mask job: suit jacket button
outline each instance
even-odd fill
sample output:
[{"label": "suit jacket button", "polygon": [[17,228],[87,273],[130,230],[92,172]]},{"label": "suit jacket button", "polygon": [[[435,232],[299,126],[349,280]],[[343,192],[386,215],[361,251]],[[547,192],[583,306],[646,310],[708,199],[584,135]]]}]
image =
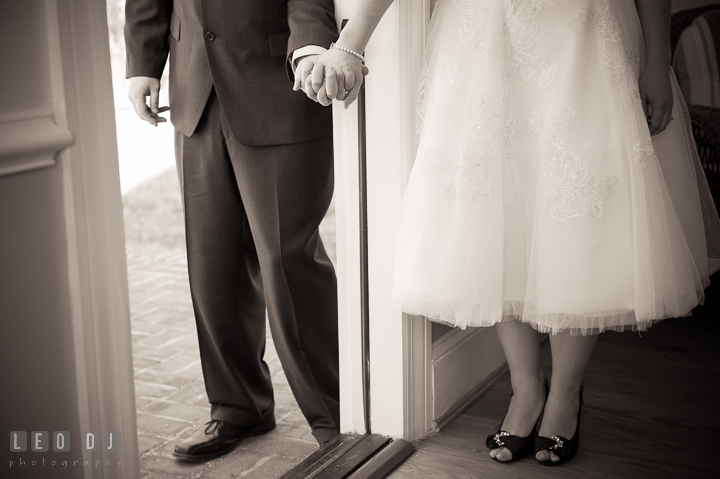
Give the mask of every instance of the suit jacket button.
[{"label": "suit jacket button", "polygon": [[206,32],[204,36],[207,41],[212,41],[215,39],[215,35],[211,32]]}]

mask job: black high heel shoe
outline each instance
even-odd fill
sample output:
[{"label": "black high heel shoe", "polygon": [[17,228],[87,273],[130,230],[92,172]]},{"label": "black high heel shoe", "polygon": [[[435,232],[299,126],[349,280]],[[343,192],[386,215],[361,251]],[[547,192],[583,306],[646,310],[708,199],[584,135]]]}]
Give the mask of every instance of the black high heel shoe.
[{"label": "black high heel shoe", "polygon": [[535,454],[543,450],[547,450],[555,454],[560,459],[555,462],[550,459],[544,461],[538,460],[541,465],[550,466],[554,466],[562,464],[572,459],[577,454],[579,447],[579,436],[581,413],[583,402],[583,387],[581,384],[579,393],[580,399],[580,403],[578,411],[577,422],[575,433],[571,439],[567,439],[561,436],[554,435],[549,438],[540,436],[535,439]]},{"label": "black high heel shoe", "polygon": [[[525,457],[533,451],[533,445],[543,414],[542,411],[529,435],[525,437],[510,435],[507,431],[501,430],[503,422],[499,425],[494,434],[487,435],[486,445],[490,451],[501,448],[507,448],[511,453],[511,459],[507,461],[501,461],[495,457],[491,457],[496,461],[502,463],[508,463],[516,461]],[[545,381],[546,399],[549,392],[547,378]],[[508,414],[506,410],[505,416]]]}]

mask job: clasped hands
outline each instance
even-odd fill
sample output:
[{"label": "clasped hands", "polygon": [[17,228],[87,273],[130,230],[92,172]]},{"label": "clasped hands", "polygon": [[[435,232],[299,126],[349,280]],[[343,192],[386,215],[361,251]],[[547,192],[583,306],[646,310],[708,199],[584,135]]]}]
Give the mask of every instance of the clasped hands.
[{"label": "clasped hands", "polygon": [[[310,55],[302,58],[296,68],[295,74],[294,91],[303,90],[309,98],[326,106],[330,105],[333,100],[343,101],[346,109],[357,98],[365,75],[370,72],[358,57],[340,50],[332,49],[321,55]],[[168,111],[168,106],[159,107],[160,80],[156,78],[138,76],[129,79],[128,96],[138,116],[154,126],[167,120],[158,114]],[[150,104],[145,100],[150,95]]]},{"label": "clasped hands", "polygon": [[294,91],[302,90],[311,99],[325,106],[330,105],[333,100],[343,101],[346,109],[358,97],[364,77],[369,71],[359,58],[349,53],[334,48],[321,55],[311,55],[302,58],[296,68],[295,74]]}]

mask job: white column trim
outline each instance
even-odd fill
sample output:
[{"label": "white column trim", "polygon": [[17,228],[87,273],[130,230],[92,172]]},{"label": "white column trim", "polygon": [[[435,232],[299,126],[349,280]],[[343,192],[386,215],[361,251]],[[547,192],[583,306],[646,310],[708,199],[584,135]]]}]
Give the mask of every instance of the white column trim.
[{"label": "white column trim", "polygon": [[355,102],[346,112],[340,102],[333,105],[334,130],[335,178],[336,237],[338,294],[339,350],[341,425],[341,433],[365,433],[363,397],[362,368],[360,272],[361,268],[360,255],[360,237],[358,147],[358,110]]},{"label": "white column trim", "polygon": [[[101,453],[102,460],[121,461],[121,467],[105,468],[84,468],[85,478],[139,478],[139,465],[125,249],[112,90],[106,9],[105,3],[94,0],[46,0],[49,28],[57,40],[50,52],[53,77],[53,94],[55,121],[72,132],[76,142],[60,153],[57,164],[63,180],[68,256],[69,284],[73,320],[79,421],[81,431],[120,431],[122,450],[118,453]],[[99,459],[83,452],[83,460]]]},{"label": "white column trim", "polygon": [[404,439],[415,440],[437,431],[433,418],[432,373],[431,357],[432,353],[432,334],[431,323],[423,317],[403,314],[404,333],[404,343],[403,347],[405,372],[404,397],[405,408],[404,413]]},{"label": "white column trim", "polygon": [[[371,429],[373,433],[413,439],[425,435],[431,426],[430,375],[431,340],[429,323],[421,318],[410,319],[391,305],[390,295],[397,220],[402,194],[410,172],[415,154],[415,106],[417,98],[417,85],[426,28],[429,20],[431,0],[398,0],[388,10],[366,50],[371,73],[367,80],[368,213],[370,310]],[[335,195],[337,225],[341,392],[341,428],[343,432],[363,432],[360,338],[359,228],[358,201],[357,110],[355,106],[346,111],[337,103],[334,107],[336,186]],[[358,0],[336,0],[337,23],[353,14]]]},{"label": "white column trim", "polygon": [[[417,153],[416,112],[418,74],[424,54],[428,28],[431,14],[431,0],[423,0],[420,7],[417,2],[406,1],[399,4],[401,11],[398,28],[401,35],[399,57],[402,63],[400,69],[400,90],[404,95],[404,111],[401,116],[401,128],[403,139],[401,146],[402,153],[399,168],[401,195],[403,195]],[[404,392],[404,438],[410,440],[418,439],[434,431],[432,396],[432,370],[431,366],[432,344],[432,332],[430,322],[422,317],[403,314]]]}]

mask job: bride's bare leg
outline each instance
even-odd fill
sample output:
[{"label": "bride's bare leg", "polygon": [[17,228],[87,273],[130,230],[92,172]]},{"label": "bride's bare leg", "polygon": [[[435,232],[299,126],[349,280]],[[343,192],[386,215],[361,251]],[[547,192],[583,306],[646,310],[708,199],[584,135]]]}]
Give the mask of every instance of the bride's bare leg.
[{"label": "bride's bare leg", "polygon": [[[502,429],[513,435],[524,437],[528,436],[542,411],[545,398],[545,375],[539,362],[540,334],[530,326],[519,321],[505,321],[495,325],[510,370],[513,393],[508,412],[503,422]],[[505,448],[501,448],[490,451],[490,456],[502,461],[508,461],[512,459],[510,451]]]},{"label": "bride's bare leg", "polygon": [[[571,336],[567,331],[556,335],[550,335],[550,342],[552,354],[552,379],[550,392],[545,405],[544,414],[539,432],[539,436],[548,437],[558,435],[570,439],[574,436],[577,423],[577,414],[579,406],[579,390],[586,365],[599,335],[581,336]],[[543,461],[552,460],[557,462],[558,457],[547,450],[536,452],[536,459]]]}]

